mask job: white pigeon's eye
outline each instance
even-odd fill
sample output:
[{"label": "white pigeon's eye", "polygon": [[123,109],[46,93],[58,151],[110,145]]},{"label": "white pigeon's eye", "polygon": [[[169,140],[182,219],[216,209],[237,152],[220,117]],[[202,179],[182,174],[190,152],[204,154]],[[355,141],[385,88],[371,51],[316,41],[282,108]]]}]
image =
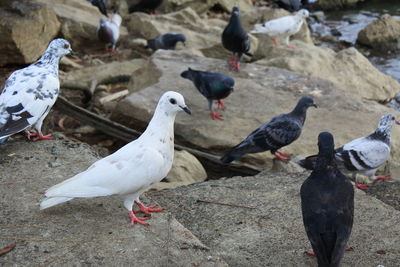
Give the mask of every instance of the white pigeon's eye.
[{"label": "white pigeon's eye", "polygon": [[68,43],[67,45],[66,43],[64,46],[64,49],[68,49],[69,47]]},{"label": "white pigeon's eye", "polygon": [[175,105],[177,103],[175,99],[173,98],[172,98],[168,101],[170,101],[170,103]]}]

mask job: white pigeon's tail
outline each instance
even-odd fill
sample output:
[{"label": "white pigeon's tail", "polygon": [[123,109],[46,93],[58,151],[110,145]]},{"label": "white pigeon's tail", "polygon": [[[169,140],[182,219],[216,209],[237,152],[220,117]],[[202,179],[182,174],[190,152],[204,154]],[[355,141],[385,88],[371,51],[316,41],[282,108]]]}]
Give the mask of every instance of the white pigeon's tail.
[{"label": "white pigeon's tail", "polygon": [[40,206],[40,210],[42,210],[56,205],[70,200],[74,198],[70,197],[51,197],[49,198],[45,198],[45,199],[41,201]]}]

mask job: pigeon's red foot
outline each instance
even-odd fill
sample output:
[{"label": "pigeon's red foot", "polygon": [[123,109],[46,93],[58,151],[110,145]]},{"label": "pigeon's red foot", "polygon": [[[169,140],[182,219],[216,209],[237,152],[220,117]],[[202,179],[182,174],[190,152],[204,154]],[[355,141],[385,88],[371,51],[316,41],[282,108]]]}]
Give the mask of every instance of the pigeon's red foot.
[{"label": "pigeon's red foot", "polygon": [[359,183],[355,181],[355,187],[361,190],[366,190],[369,186],[369,184],[359,184]]},{"label": "pigeon's red foot", "polygon": [[27,134],[27,138],[32,141],[45,140],[54,140],[54,138],[51,134],[47,135],[44,135],[40,133],[32,133],[28,132]]},{"label": "pigeon's red foot", "polygon": [[221,100],[217,100],[217,102],[216,102],[219,109],[224,110],[225,110],[225,105],[223,101]]},{"label": "pigeon's red foot", "polygon": [[287,45],[287,48],[291,49],[295,49],[295,47],[291,45]]},{"label": "pigeon's red foot", "polygon": [[135,203],[139,206],[140,210],[139,211],[135,211],[132,213],[135,213],[142,212],[146,214],[151,215],[151,212],[162,212],[165,210],[161,209],[155,209],[156,206],[148,206],[148,207],[143,205],[142,203],[138,202],[135,201]]},{"label": "pigeon's red foot", "polygon": [[131,226],[134,226],[136,222],[137,223],[143,225],[147,226],[150,225],[144,222],[144,221],[149,219],[150,218],[142,217],[136,217],[133,211],[129,211],[129,213],[128,213],[131,220]]},{"label": "pigeon's red foot", "polygon": [[214,119],[225,120],[221,117],[223,116],[213,111],[211,111],[210,114],[213,120]]},{"label": "pigeon's red foot", "polygon": [[274,154],[274,160],[275,158],[284,162],[288,162],[290,158],[285,157],[279,153],[275,153],[277,154]]},{"label": "pigeon's red foot", "polygon": [[153,15],[158,15],[161,13],[157,11],[152,11],[148,14]]},{"label": "pigeon's red foot", "polygon": [[239,62],[237,57],[235,56],[233,56],[228,62],[230,66],[231,70],[238,71],[239,71],[240,67],[240,62]]},{"label": "pigeon's red foot", "polygon": [[281,151],[278,150],[277,153],[282,156],[288,158],[292,157],[292,154]]},{"label": "pigeon's red foot", "polygon": [[[315,253],[314,252],[306,251],[303,253],[308,256],[312,256],[311,257],[315,256]],[[347,248],[345,248],[345,251],[351,251],[355,250],[351,247]]]},{"label": "pigeon's red foot", "polygon": [[392,179],[390,175],[384,175],[380,176],[377,176],[372,182],[373,184],[377,182],[377,181],[384,180],[390,180]]},{"label": "pigeon's red foot", "polygon": [[272,39],[272,44],[273,46],[277,46],[278,45],[277,40],[274,36]]}]

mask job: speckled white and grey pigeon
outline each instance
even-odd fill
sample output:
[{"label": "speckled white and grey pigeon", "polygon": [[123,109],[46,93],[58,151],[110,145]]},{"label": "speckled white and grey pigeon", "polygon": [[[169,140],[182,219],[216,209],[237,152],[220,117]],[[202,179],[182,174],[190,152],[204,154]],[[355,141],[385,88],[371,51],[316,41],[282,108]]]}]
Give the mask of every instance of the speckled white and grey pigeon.
[{"label": "speckled white and grey pigeon", "polygon": [[[13,72],[7,80],[0,96],[0,143],[6,142],[9,136],[25,130],[27,134],[28,139],[34,140],[47,139],[52,139],[52,135],[43,135],[41,129],[42,123],[58,97],[60,86],[58,72],[59,62],[62,56],[69,54],[72,51],[69,42],[63,39],[54,39],[49,45],[42,57],[36,62],[25,68]],[[36,133],[31,133],[26,130],[32,126],[36,129]]]},{"label": "speckled white and grey pigeon", "polygon": [[110,19],[100,18],[99,22],[99,26],[97,30],[97,35],[100,41],[101,41],[107,44],[111,44],[111,52],[115,52],[116,50],[116,45],[118,41],[120,34],[120,26],[122,22],[122,18],[121,17],[118,13],[114,13],[111,17]]},{"label": "speckled white and grey pigeon", "polygon": [[224,163],[229,163],[245,154],[252,153],[257,153],[266,151],[270,151],[278,159],[284,161],[288,161],[290,156],[289,154],[279,151],[279,149],[290,144],[299,138],[306,118],[306,112],[310,106],[317,107],[312,98],[308,96],[303,96],[298,102],[295,108],[290,113],[278,115],[254,131],[244,140],[233,148],[220,159]]},{"label": "speckled white and grey pigeon", "polygon": [[262,24],[255,24],[254,29],[249,33],[259,33],[269,35],[272,39],[273,45],[277,45],[277,42],[276,38],[279,37],[284,38],[284,43],[290,48],[295,48],[289,44],[289,38],[300,30],[301,27],[305,18],[309,17],[309,12],[305,9],[301,9],[294,15],[286,16],[268,21]]},{"label": "speckled white and grey pigeon", "polygon": [[[395,118],[395,116],[391,114],[386,114],[380,118],[377,129],[370,135],[353,140],[343,146],[336,149],[335,158],[338,165],[341,168],[348,171],[353,172],[353,177],[355,181],[355,186],[360,189],[364,190],[370,185],[366,184],[362,185],[357,183],[356,178],[357,172],[373,179],[372,184],[380,180],[388,180],[392,178],[388,175],[375,176],[377,169],[385,163],[390,156],[390,151],[391,131],[393,124],[400,124]],[[312,170],[314,169],[317,156],[313,155],[299,162],[302,167]]]},{"label": "speckled white and grey pigeon", "polygon": [[155,206],[146,207],[139,201],[139,196],[153,184],[162,180],[168,173],[172,166],[174,155],[174,123],[177,113],[182,110],[189,114],[192,114],[185,103],[183,96],[176,92],[170,91],[163,94],[159,101],[152,119],[144,133],[137,139],[131,142],[112,154],[94,163],[86,170],[65,181],[50,188],[45,193],[45,198],[40,204],[40,208],[44,209],[68,201],[74,198],[86,198],[115,195],[120,195],[124,200],[124,206],[129,211],[132,227],[135,222],[144,225],[148,225],[143,221],[147,218],[137,218],[132,210],[134,202],[138,205],[141,211],[147,214],[163,210],[155,209]]}]

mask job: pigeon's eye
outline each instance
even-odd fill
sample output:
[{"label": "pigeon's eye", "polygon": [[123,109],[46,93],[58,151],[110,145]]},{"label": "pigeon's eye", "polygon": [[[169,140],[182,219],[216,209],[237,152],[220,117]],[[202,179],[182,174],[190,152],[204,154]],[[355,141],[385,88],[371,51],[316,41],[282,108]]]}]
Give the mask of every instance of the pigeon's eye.
[{"label": "pigeon's eye", "polygon": [[69,47],[68,43],[67,45],[66,43],[64,46],[64,49],[68,49]]},{"label": "pigeon's eye", "polygon": [[170,103],[175,105],[177,103],[175,99],[173,98],[172,98],[168,101],[170,101]]},{"label": "pigeon's eye", "polygon": [[395,120],[395,117],[390,118],[393,120]]}]

